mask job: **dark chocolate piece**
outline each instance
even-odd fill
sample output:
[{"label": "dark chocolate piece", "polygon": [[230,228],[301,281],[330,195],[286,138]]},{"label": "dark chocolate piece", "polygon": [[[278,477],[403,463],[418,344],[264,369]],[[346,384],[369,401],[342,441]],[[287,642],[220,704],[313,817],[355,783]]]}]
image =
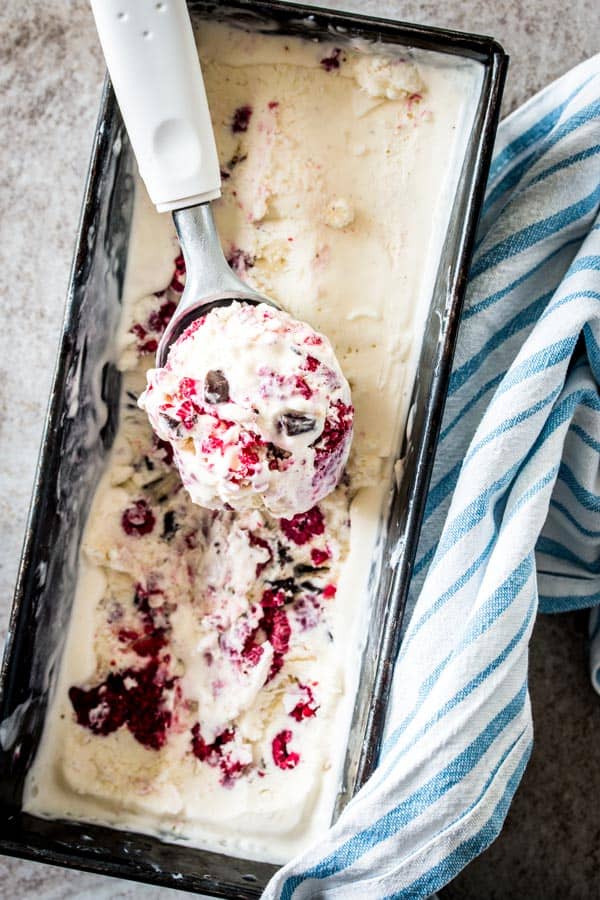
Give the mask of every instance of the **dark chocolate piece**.
[{"label": "dark chocolate piece", "polygon": [[316,419],[298,412],[290,412],[282,415],[280,419],[280,425],[287,435],[291,437],[310,432],[314,430],[316,426]]},{"label": "dark chocolate piece", "polygon": [[211,370],[207,372],[204,385],[204,399],[206,403],[213,404],[227,402],[229,399],[229,384],[224,374],[221,370]]}]

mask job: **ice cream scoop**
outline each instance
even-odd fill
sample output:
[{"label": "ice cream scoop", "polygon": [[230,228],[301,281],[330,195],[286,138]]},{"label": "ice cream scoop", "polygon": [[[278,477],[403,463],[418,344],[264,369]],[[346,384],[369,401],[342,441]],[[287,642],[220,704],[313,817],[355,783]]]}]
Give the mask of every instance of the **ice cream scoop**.
[{"label": "ice cream scoop", "polygon": [[240,279],[230,267],[224,256],[216,229],[210,202],[174,211],[173,217],[186,265],[186,280],[184,290],[176,310],[165,330],[157,350],[157,366],[165,366],[171,345],[192,323],[215,308],[229,305],[236,300],[249,304],[265,304],[279,310],[274,301],[258,293]]},{"label": "ice cream scoop", "polygon": [[277,308],[274,301],[255,292],[233,272],[225,260],[215,226],[210,203],[221,195],[221,175],[203,80],[191,24],[185,0],[141,3],[137,0],[92,0],[93,13],[113,85],[142,176],[151,199],[159,212],[172,212],[185,261],[187,274],[185,288],[176,312],[165,331],[157,350],[157,365],[164,365],[171,345],[192,321],[217,306],[227,306],[238,299],[250,304],[264,303]]},{"label": "ice cream scoop", "polygon": [[193,501],[201,506],[216,509],[226,507],[241,510],[264,507],[275,517],[290,517],[308,511],[335,488],[347,458],[352,437],[353,411],[349,387],[327,338],[307,325],[268,305],[240,303],[215,309],[193,321],[172,344],[167,366],[147,371],[148,386],[138,403],[147,412],[156,435],[170,443],[183,482]]},{"label": "ice cream scoop", "polygon": [[[221,195],[221,174],[199,60],[185,0],[146,3],[139,0],[92,0],[92,7],[109,71],[143,180],[158,212],[172,212],[186,265],[186,284],[181,300],[158,345],[156,377],[150,380],[144,403],[156,432],[172,442],[181,476],[194,501],[213,508],[265,506],[277,516],[303,512],[334,489],[342,473],[351,441],[353,412],[348,385],[327,339],[281,311],[278,305],[243,283],[225,261],[210,204]],[[236,396],[211,401],[209,378],[223,375],[218,359],[232,358],[226,383],[237,384]],[[213,328],[193,329],[210,318],[211,312],[230,307],[229,315],[210,319]],[[204,367],[206,352],[217,360]],[[194,335],[181,350],[179,341]],[[246,311],[254,307],[261,311],[254,316]],[[172,362],[169,350],[179,348]],[[179,399],[174,405],[169,398],[173,394]],[[202,342],[210,341],[209,352]]]}]

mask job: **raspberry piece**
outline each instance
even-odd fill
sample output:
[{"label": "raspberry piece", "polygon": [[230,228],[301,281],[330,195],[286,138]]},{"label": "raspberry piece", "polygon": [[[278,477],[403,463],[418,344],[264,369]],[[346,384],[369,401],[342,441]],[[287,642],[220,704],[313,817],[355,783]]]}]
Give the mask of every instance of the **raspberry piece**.
[{"label": "raspberry piece", "polygon": [[215,434],[210,434],[202,443],[201,448],[202,452],[208,455],[217,450],[223,454],[225,447],[224,441],[216,436]]},{"label": "raspberry piece", "polygon": [[267,589],[262,593],[261,604],[264,608],[279,608],[283,606],[286,600],[285,593],[281,590],[274,591],[270,589]]},{"label": "raspberry piece", "polygon": [[134,334],[139,340],[144,340],[147,334],[146,330],[140,323],[136,323],[131,327],[130,332]]},{"label": "raspberry piece", "polygon": [[251,445],[242,449],[239,454],[239,459],[242,464],[250,468],[258,464],[259,460],[259,456],[258,454],[252,445]]},{"label": "raspberry piece", "polygon": [[176,416],[187,430],[192,430],[197,422],[198,416],[198,410],[195,404],[190,400],[184,400],[179,406],[176,411]]},{"label": "raspberry piece", "polygon": [[314,393],[302,376],[295,376],[294,381],[295,387],[298,392],[306,399],[310,399]]},{"label": "raspberry piece", "polygon": [[136,640],[139,636],[138,632],[132,629],[120,629],[118,633],[118,640],[123,643],[133,641],[131,640]]},{"label": "raspberry piece", "polygon": [[153,530],[156,520],[154,514],[144,499],[140,499],[122,513],[121,522],[121,526],[127,535],[136,535],[140,536],[148,534]]},{"label": "raspberry piece", "polygon": [[178,394],[182,397],[190,400],[197,397],[197,382],[192,378],[188,377],[184,377],[179,381],[178,390]]},{"label": "raspberry piece", "polygon": [[230,754],[228,754],[222,758],[219,764],[222,774],[220,781],[221,785],[225,787],[232,787],[235,780],[245,772],[247,765],[238,760],[234,759]]},{"label": "raspberry piece", "polygon": [[195,756],[201,761],[207,761],[214,765],[218,763],[219,758],[222,754],[222,746],[233,741],[235,734],[234,729],[226,729],[217,736],[212,744],[207,744],[200,732],[200,724],[196,723],[192,729],[192,750]]},{"label": "raspberry piece", "polygon": [[165,744],[172,719],[172,712],[164,707],[164,692],[173,688],[176,679],[166,679],[154,660],[141,670],[128,669],[120,673],[110,673],[102,683],[87,690],[74,686],[69,689],[69,696],[78,724],[89,729],[94,734],[107,735],[126,725],[136,740],[144,746],[157,750]]},{"label": "raspberry piece", "polygon": [[251,667],[255,667],[259,662],[262,657],[264,651],[262,646],[255,643],[252,635],[246,641],[241,654]]},{"label": "raspberry piece", "polygon": [[337,589],[334,584],[330,583],[325,586],[322,592],[322,596],[326,599],[331,599],[336,596]]},{"label": "raspberry piece", "polygon": [[178,339],[179,341],[187,340],[191,336],[198,330],[205,325],[206,320],[206,316],[203,316],[194,320],[183,332]]},{"label": "raspberry piece", "polygon": [[[263,606],[263,616],[259,623],[259,628],[263,630],[273,649],[273,655],[269,673],[266,680],[268,682],[273,679],[283,666],[285,655],[288,651],[291,634],[291,628],[287,614],[283,609],[273,606]],[[279,602],[275,595],[272,602]]]},{"label": "raspberry piece", "polygon": [[292,769],[296,767],[300,760],[298,752],[289,752],[288,745],[292,738],[292,730],[286,729],[277,734],[272,741],[272,754],[275,764],[282,769]]},{"label": "raspberry piece", "polygon": [[200,732],[200,726],[197,722],[192,729],[192,751],[197,758],[201,761],[206,761],[210,752],[209,747],[212,745],[208,745],[203,738]]},{"label": "raspberry piece", "polygon": [[260,622],[260,626],[265,632],[275,652],[283,655],[289,651],[289,642],[291,635],[291,629],[286,612],[282,609],[269,607],[265,609],[263,617]]},{"label": "raspberry piece", "polygon": [[161,455],[162,459],[167,465],[171,465],[173,462],[173,449],[170,443],[160,438],[155,434],[153,434],[153,445]]},{"label": "raspberry piece", "polygon": [[281,518],[279,521],[282,530],[288,539],[299,546],[303,545],[310,541],[312,537],[323,534],[325,530],[325,523],[324,516],[317,505],[306,512],[297,514],[290,519]]},{"label": "raspberry piece", "polygon": [[268,559],[263,562],[256,563],[256,576],[258,577],[262,572],[273,560],[273,553],[269,544],[266,540],[251,532],[248,532],[248,539],[251,546],[260,547],[268,552]]},{"label": "raspberry piece", "polygon": [[231,129],[233,133],[242,133],[247,131],[253,110],[250,105],[244,105],[237,108],[234,112],[231,125]]},{"label": "raspberry piece", "polygon": [[329,549],[322,550],[317,548],[311,548],[311,560],[316,567],[320,567],[330,559],[330,553]]},{"label": "raspberry piece", "polygon": [[230,471],[229,477],[232,482],[236,484],[240,484],[247,479],[251,479],[260,463],[259,449],[265,444],[255,433],[242,431],[239,436],[239,442],[243,445],[238,453],[237,468]]},{"label": "raspberry piece", "polygon": [[341,48],[334,48],[330,56],[329,57],[325,57],[320,60],[320,64],[327,73],[340,68],[340,57],[342,52]]},{"label": "raspberry piece", "polygon": [[151,656],[155,657],[159,652],[168,642],[163,629],[158,628],[151,634],[141,637],[132,643],[131,648],[134,652],[140,656]]},{"label": "raspberry piece", "polygon": [[174,261],[174,272],[169,287],[177,293],[182,293],[184,289],[184,285],[181,280],[182,276],[184,276],[186,272],[186,268],[183,254],[180,254]]},{"label": "raspberry piece", "polygon": [[315,476],[327,479],[332,473],[337,471],[339,458],[343,453],[347,436],[352,427],[354,408],[338,400],[333,405],[331,414],[326,418],[323,431],[318,440],[312,445],[315,449],[315,465],[316,471]]},{"label": "raspberry piece", "polygon": [[151,313],[148,319],[148,325],[154,332],[162,333],[169,323],[176,309],[176,304],[172,301],[168,300],[161,305],[158,310]]},{"label": "raspberry piece", "polygon": [[267,683],[273,679],[278,673],[282,668],[284,664],[284,655],[280,653],[275,652],[273,655],[270,670],[267,678],[265,683]]},{"label": "raspberry piece", "polygon": [[[141,619],[142,635],[132,632],[131,643],[131,649],[140,656],[147,656],[158,657],[161,649],[168,644],[166,620],[163,606],[151,606],[149,600],[150,596],[163,594],[159,589],[147,590],[141,584],[137,584],[134,600],[134,604]],[[158,617],[163,617],[163,624],[157,624]]]},{"label": "raspberry piece", "polygon": [[295,601],[292,607],[294,618],[302,630],[306,631],[316,627],[320,623],[322,608],[316,596],[315,595],[307,594]]},{"label": "raspberry piece", "polygon": [[307,694],[307,699],[303,701],[302,700],[298,702],[290,714],[296,721],[300,722],[305,719],[313,717],[316,715],[318,708],[315,704],[314,694],[310,686],[308,685],[299,684],[299,687]]},{"label": "raspberry piece", "polygon": [[340,399],[333,404],[333,410],[330,416],[328,416],[325,422],[323,431],[316,445],[317,453],[332,455],[340,446],[352,425],[354,409],[351,405],[346,405]]},{"label": "raspberry piece", "polygon": [[223,751],[223,747],[234,740],[235,729],[226,729],[217,736],[212,744],[207,744],[201,734],[199,722],[192,728],[192,751],[199,760],[213,766],[219,766],[221,773],[220,783],[224,786],[231,787],[236,779],[247,769],[247,765],[234,758],[232,754]]},{"label": "raspberry piece", "polygon": [[290,714],[295,720],[299,722],[307,718],[314,717],[316,714],[316,709],[311,707],[308,703],[299,702],[296,706],[290,713]]}]

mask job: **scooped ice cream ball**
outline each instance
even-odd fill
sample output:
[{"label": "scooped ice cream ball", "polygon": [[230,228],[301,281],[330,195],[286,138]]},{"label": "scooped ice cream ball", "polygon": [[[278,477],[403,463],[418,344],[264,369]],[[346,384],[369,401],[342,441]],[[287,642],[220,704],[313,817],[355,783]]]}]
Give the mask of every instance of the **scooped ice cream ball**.
[{"label": "scooped ice cream ball", "polygon": [[308,510],[334,489],[342,474],[351,445],[354,412],[348,385],[328,339],[286,313],[264,304],[254,305],[238,302],[216,309],[196,321],[172,344],[165,367],[147,371],[148,387],[138,400],[159,437],[171,443],[181,478],[193,501],[203,507],[246,509],[264,506],[272,515],[286,517]]}]

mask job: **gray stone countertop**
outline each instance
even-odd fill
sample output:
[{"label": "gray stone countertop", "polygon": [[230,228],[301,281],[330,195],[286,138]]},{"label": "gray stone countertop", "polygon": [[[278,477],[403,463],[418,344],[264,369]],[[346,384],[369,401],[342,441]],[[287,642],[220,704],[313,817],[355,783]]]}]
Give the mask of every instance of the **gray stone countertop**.
[{"label": "gray stone countertop", "polygon": [[[0,250],[3,300],[0,333],[0,481],[0,639],[5,632],[60,332],[70,263],[104,70],[87,0],[6,0],[0,6],[0,185],[3,215],[0,224]],[[591,900],[600,896],[600,767],[593,762],[600,726],[600,703],[588,685],[585,669],[585,613],[538,620],[532,646],[531,681],[536,741],[533,757],[499,840],[442,893],[447,900]],[[503,107],[507,113],[559,75],[600,49],[597,0],[444,0],[330,0],[327,5],[493,35],[512,57]],[[61,898],[165,898],[173,892],[0,857],[0,898],[54,900]]]}]

